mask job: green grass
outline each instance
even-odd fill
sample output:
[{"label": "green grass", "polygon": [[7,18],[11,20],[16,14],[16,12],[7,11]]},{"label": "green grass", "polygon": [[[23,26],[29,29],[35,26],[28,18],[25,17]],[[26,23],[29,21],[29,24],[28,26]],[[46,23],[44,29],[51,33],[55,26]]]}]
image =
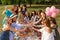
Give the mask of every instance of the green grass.
[{"label": "green grass", "polygon": [[[43,6],[42,4],[42,6],[38,6],[34,5],[35,6],[31,5],[33,6],[31,7],[28,6],[27,10],[30,12],[32,12],[34,10],[39,11],[37,10],[42,9],[44,11],[47,6],[48,5]],[[4,5],[0,5],[0,29],[2,26],[2,21],[4,17],[4,15],[2,15],[2,13],[4,9],[5,6]],[[60,27],[60,13],[59,13],[56,18],[57,23]],[[11,9],[12,5],[8,5],[8,8]],[[60,6],[59,5],[55,7],[60,9]]]}]

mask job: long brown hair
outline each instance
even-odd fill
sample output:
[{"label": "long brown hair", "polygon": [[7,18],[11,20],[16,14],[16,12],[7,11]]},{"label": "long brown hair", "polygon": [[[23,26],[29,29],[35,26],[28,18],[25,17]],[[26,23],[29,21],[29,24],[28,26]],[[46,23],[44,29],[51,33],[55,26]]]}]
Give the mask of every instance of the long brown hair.
[{"label": "long brown hair", "polygon": [[[42,10],[38,10],[37,15],[39,15],[40,14],[41,15]],[[38,13],[40,13],[38,14]]]},{"label": "long brown hair", "polygon": [[11,11],[15,11],[14,10],[17,6],[17,11],[16,9],[15,13],[18,14],[18,6],[16,5],[14,5],[11,10]]},{"label": "long brown hair", "polygon": [[42,18],[42,15],[41,16],[42,20],[48,19],[47,18],[46,13],[42,11],[41,13],[41,15],[43,13],[44,14],[44,18]]},{"label": "long brown hair", "polygon": [[48,17],[50,21],[52,21],[56,26],[57,24],[55,18],[49,17]]},{"label": "long brown hair", "polygon": [[45,19],[44,22],[45,23],[47,27],[51,27],[50,24],[50,23],[49,19]]},{"label": "long brown hair", "polygon": [[48,29],[45,30],[50,33],[52,32],[52,30],[49,19],[45,19],[44,23],[45,23],[48,28]]}]

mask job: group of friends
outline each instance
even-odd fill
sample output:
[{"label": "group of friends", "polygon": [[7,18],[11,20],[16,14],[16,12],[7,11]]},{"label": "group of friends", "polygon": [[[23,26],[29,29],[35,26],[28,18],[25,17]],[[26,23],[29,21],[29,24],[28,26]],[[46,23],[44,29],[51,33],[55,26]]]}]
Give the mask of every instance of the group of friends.
[{"label": "group of friends", "polygon": [[2,22],[2,32],[0,40],[58,40],[59,33],[57,29],[58,29],[58,26],[56,22],[55,18],[49,17],[51,16],[46,16],[46,13],[40,9],[41,10],[36,11],[34,10],[31,12],[28,11],[26,5],[24,5],[20,8],[16,5],[14,5],[10,11],[6,5],[4,12],[3,10],[2,16],[4,13],[5,15],[4,20]]}]

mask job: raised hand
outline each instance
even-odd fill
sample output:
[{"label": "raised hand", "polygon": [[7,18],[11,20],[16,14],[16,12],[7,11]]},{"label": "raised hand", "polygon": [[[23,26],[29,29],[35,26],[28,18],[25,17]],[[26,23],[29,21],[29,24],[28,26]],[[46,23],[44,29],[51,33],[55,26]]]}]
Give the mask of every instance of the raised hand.
[{"label": "raised hand", "polygon": [[19,37],[20,33],[18,30],[16,33]]},{"label": "raised hand", "polygon": [[5,25],[2,29],[3,31],[10,30],[9,26],[7,25]]}]

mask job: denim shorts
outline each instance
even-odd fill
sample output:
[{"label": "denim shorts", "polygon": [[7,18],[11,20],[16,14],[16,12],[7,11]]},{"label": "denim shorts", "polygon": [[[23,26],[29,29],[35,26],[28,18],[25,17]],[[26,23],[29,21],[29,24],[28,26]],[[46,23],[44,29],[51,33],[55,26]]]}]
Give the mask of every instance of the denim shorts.
[{"label": "denim shorts", "polygon": [[3,31],[1,34],[0,40],[9,40],[9,31],[7,30],[8,31]]}]

